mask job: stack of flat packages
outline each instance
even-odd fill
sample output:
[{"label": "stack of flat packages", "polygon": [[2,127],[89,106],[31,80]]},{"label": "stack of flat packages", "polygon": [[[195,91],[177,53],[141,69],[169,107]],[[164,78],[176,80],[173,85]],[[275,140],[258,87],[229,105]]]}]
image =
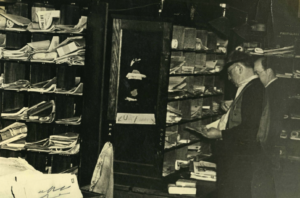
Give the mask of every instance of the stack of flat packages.
[{"label": "stack of flat packages", "polygon": [[217,168],[215,163],[208,162],[204,161],[201,161],[197,162],[192,162],[190,168],[191,176],[189,177],[194,179],[208,181],[216,182],[217,178],[216,172],[216,168]]},{"label": "stack of flat packages", "polygon": [[169,194],[189,195],[196,195],[196,191],[197,191],[196,186],[196,182],[195,180],[181,179],[180,179],[176,181],[176,184],[169,184],[168,186],[168,190]]}]

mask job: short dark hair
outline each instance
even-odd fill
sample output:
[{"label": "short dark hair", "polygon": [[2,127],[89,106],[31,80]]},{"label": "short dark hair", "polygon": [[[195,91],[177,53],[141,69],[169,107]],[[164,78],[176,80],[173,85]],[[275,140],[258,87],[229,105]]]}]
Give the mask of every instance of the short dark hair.
[{"label": "short dark hair", "polygon": [[254,64],[253,60],[250,55],[246,53],[241,51],[236,50],[234,51],[233,51],[229,54],[227,62],[225,65],[225,69],[227,69],[233,64],[238,62],[243,64],[245,67],[254,69]]},{"label": "short dark hair", "polygon": [[270,68],[274,73],[276,76],[276,69],[271,66],[273,65],[269,64],[268,65],[268,61],[269,57],[265,56],[253,56],[253,62],[254,62],[261,58],[263,60],[261,61],[262,67],[265,71],[266,70]]}]

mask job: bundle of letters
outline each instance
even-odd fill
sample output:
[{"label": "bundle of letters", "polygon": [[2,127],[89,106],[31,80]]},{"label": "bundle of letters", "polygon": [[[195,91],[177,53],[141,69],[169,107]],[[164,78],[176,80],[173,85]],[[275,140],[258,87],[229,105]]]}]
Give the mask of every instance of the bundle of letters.
[{"label": "bundle of letters", "polygon": [[217,168],[215,163],[208,162],[204,161],[198,161],[200,162],[193,161],[190,165],[190,170],[191,174],[190,178],[196,179],[198,180],[211,181],[216,182],[217,178],[216,172],[216,168]]},{"label": "bundle of letters", "polygon": [[28,120],[29,120],[33,122],[43,122],[50,123],[54,120],[55,116],[55,104],[54,100],[50,100],[52,101],[43,101],[39,103],[28,108],[29,107],[24,107],[16,112],[5,113],[1,113],[1,116],[6,119]]},{"label": "bundle of letters", "polygon": [[52,135],[48,138],[39,141],[33,142],[26,142],[25,144],[25,148],[30,151],[45,152],[49,153],[50,154],[58,154],[71,155],[76,154],[79,152],[80,146],[79,141],[78,143],[79,134],[71,132],[67,132],[69,133],[65,133],[56,135]]},{"label": "bundle of letters", "polygon": [[38,22],[31,22],[31,20],[27,18],[20,16],[3,12],[0,13],[0,20],[5,22],[1,24],[0,28],[4,28],[7,30],[9,30],[26,31],[26,29],[31,32],[53,32],[55,31],[59,33],[82,33],[87,27],[87,17],[82,15],[77,24],[78,25],[62,25],[58,24],[58,23],[60,16],[60,10],[53,10],[53,8],[49,8],[45,7],[44,10],[38,10],[35,14],[35,20],[33,20]]},{"label": "bundle of letters", "polygon": [[181,73],[180,70],[185,63],[186,61],[185,62],[185,57],[183,56],[171,56],[170,69],[170,74]]},{"label": "bundle of letters", "polygon": [[27,18],[20,16],[12,14],[4,13],[6,12],[0,12],[0,17],[1,23],[0,28],[2,28],[8,30],[26,31],[27,26],[32,22]]},{"label": "bundle of letters", "polygon": [[182,115],[181,110],[179,110],[170,106],[171,105],[167,105],[167,112],[166,119],[166,123],[175,123],[179,122],[182,118]]},{"label": "bundle of letters", "polygon": [[27,30],[31,32],[51,32],[55,31],[59,33],[82,33],[86,28],[87,22],[87,18],[86,16],[82,16],[79,20],[77,25],[63,25],[57,24],[57,22],[60,17],[60,10],[47,10],[43,11],[40,11],[36,12],[37,20],[39,22],[33,22],[29,24],[28,25]]},{"label": "bundle of letters", "polygon": [[35,42],[27,43],[27,45],[22,48],[18,50],[8,50],[0,47],[1,58],[19,60],[35,62],[46,62],[59,64],[66,63],[69,65],[84,65],[85,57],[85,39],[81,36],[73,37],[69,37],[61,43],[59,43],[59,36],[53,36],[52,40],[37,41]]},{"label": "bundle of letters", "polygon": [[262,55],[267,56],[272,55],[287,56],[291,55],[292,57],[294,54],[294,46],[289,46],[285,47],[272,49],[268,49],[254,48],[248,48],[246,52],[248,52],[253,55]]},{"label": "bundle of letters", "polygon": [[45,92],[49,93],[54,92],[56,88],[57,79],[55,76],[54,78],[44,81],[32,84],[31,85],[29,89],[26,91],[31,92]]},{"label": "bundle of letters", "polygon": [[196,195],[196,181],[194,180],[182,179],[180,179],[176,181],[176,184],[169,184],[168,186],[168,190],[169,194],[189,195]]},{"label": "bundle of letters", "polygon": [[27,135],[27,127],[24,123],[16,122],[0,130],[0,144],[1,148],[2,148],[6,147],[4,146],[12,142],[25,138]]},{"label": "bundle of letters", "polygon": [[67,118],[59,119],[56,121],[54,122],[58,124],[73,125],[80,125],[81,121],[81,116],[77,116],[75,117]]},{"label": "bundle of letters", "polygon": [[27,80],[23,80],[21,79],[14,82],[10,83],[3,83],[1,84],[1,88],[3,88],[7,90],[20,90],[18,91],[24,90],[28,90],[26,89],[30,86],[30,82]]}]

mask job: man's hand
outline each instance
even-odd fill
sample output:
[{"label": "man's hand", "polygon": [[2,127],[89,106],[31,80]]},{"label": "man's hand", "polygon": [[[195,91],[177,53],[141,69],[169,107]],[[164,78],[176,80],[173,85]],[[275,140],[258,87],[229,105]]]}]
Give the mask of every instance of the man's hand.
[{"label": "man's hand", "polygon": [[219,130],[215,128],[210,128],[204,131],[203,132],[202,134],[206,137],[210,139],[217,139],[222,137],[222,132]]}]

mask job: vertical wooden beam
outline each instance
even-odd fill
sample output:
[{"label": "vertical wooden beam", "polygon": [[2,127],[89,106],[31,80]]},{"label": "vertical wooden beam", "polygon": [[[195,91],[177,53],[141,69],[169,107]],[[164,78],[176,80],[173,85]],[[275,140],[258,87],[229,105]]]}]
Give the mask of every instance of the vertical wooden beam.
[{"label": "vertical wooden beam", "polygon": [[85,66],[83,98],[84,102],[83,109],[81,131],[80,135],[82,140],[81,145],[81,167],[79,171],[79,176],[80,186],[90,184],[92,176],[101,148],[101,134],[103,110],[105,105],[103,103],[105,95],[105,67],[106,45],[107,20],[108,4],[99,2],[100,0],[90,1],[87,27],[86,42],[86,59]]}]

